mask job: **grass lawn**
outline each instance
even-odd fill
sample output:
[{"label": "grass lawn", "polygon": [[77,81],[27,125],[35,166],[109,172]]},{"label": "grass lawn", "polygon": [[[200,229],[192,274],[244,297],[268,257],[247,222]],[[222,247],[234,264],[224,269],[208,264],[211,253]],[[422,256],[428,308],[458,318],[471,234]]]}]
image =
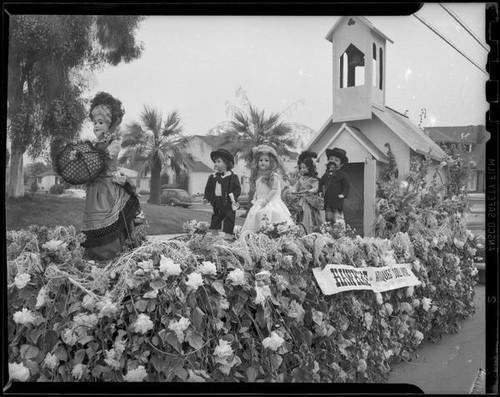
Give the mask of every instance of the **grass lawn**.
[{"label": "grass lawn", "polygon": [[[35,224],[49,227],[73,225],[77,231],[81,230],[85,199],[63,198],[47,194],[42,195],[36,195],[31,199],[14,200],[6,199],[6,230],[25,230],[29,226]],[[150,205],[146,203],[141,203],[141,208],[145,213],[150,227],[145,231],[151,235],[184,233],[182,226],[184,222],[194,219],[201,221],[210,221],[211,212],[202,211],[177,207]],[[245,222],[243,218],[237,217],[236,224],[241,225]]]}]

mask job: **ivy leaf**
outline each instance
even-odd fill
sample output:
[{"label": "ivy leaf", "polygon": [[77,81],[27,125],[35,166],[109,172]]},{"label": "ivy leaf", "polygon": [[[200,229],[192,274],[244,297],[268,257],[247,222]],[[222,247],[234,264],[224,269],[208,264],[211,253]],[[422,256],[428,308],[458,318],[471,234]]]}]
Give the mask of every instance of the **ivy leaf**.
[{"label": "ivy leaf", "polygon": [[258,371],[253,367],[249,367],[246,372],[247,376],[248,382],[254,382],[258,375]]},{"label": "ivy leaf", "polygon": [[195,327],[201,330],[202,331],[204,330],[203,323],[203,318],[205,315],[205,313],[198,307],[197,307],[193,310],[191,318]]},{"label": "ivy leaf", "polygon": [[220,295],[225,296],[226,294],[224,287],[221,281],[217,280],[212,282],[212,286]]},{"label": "ivy leaf", "polygon": [[31,330],[28,335],[28,339],[34,344],[37,344],[37,342],[43,331],[41,328],[35,328]]},{"label": "ivy leaf", "polygon": [[167,373],[170,366],[170,361],[171,361],[170,357],[161,357],[157,355],[153,355],[149,361],[153,366],[157,372],[160,372]]},{"label": "ivy leaf", "polygon": [[149,284],[154,289],[161,290],[167,286],[166,281],[161,278],[157,278]]},{"label": "ivy leaf", "polygon": [[173,371],[173,373],[179,377],[182,381],[186,381],[188,377],[189,374],[188,373],[184,368],[175,368]]},{"label": "ivy leaf", "polygon": [[59,345],[56,349],[54,353],[56,356],[60,361],[67,361],[68,359],[68,354],[65,348],[61,345]]},{"label": "ivy leaf", "polygon": [[140,299],[135,304],[136,309],[141,312],[144,312],[146,309],[149,302],[148,300]]},{"label": "ivy leaf", "polygon": [[86,352],[85,349],[80,349],[75,353],[74,360],[74,364],[78,364],[82,363],[85,357]]},{"label": "ivy leaf", "polygon": [[197,332],[190,329],[189,331],[188,329],[186,336],[186,340],[193,348],[197,350],[201,348],[203,345],[203,339],[202,335]]},{"label": "ivy leaf", "polygon": [[30,360],[34,358],[38,355],[40,351],[38,347],[30,345],[25,344],[20,347],[21,354],[21,358]]},{"label": "ivy leaf", "polygon": [[85,345],[89,342],[93,340],[95,338],[92,336],[90,334],[79,339],[78,342],[84,346]]},{"label": "ivy leaf", "polygon": [[165,342],[166,342],[173,347],[176,351],[181,352],[181,346],[174,332],[168,332],[165,336]]}]

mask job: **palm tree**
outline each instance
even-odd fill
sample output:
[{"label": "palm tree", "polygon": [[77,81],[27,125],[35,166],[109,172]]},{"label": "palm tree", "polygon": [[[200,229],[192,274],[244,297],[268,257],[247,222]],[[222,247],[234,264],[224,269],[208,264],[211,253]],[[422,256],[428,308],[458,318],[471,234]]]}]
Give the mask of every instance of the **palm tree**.
[{"label": "palm tree", "polygon": [[169,113],[164,123],[161,111],[145,106],[140,116],[140,123],[134,122],[127,126],[122,145],[125,150],[120,157],[120,162],[127,159],[139,165],[139,175],[144,175],[151,171],[150,204],[161,204],[161,193],[160,189],[161,183],[160,175],[163,167],[170,166],[177,175],[182,171],[189,169],[193,164],[194,160],[191,154],[186,153],[185,149],[189,139],[181,135],[182,129],[179,114],[175,111]]},{"label": "palm tree", "polygon": [[226,121],[219,123],[209,131],[209,134],[216,134],[222,137],[222,143],[235,155],[237,154],[239,159],[244,160],[249,165],[252,160],[252,148],[259,145],[264,144],[271,146],[276,150],[279,155],[288,155],[295,152],[296,144],[296,140],[294,134],[294,124],[282,121],[283,114],[289,110],[292,105],[288,107],[283,111],[279,113],[272,113],[268,116],[251,104],[244,90],[240,86],[236,92],[241,102],[241,108],[232,104],[227,104],[227,113],[231,114],[232,118],[230,121]]},{"label": "palm tree", "polygon": [[[282,117],[285,112],[289,110],[290,106],[280,113],[272,113],[268,115],[251,104],[243,90],[239,88],[236,93],[236,97],[240,97],[242,104],[241,108],[233,105],[228,105],[228,112],[232,114],[232,120],[219,123],[209,131],[209,134],[216,134],[221,137],[222,144],[240,160],[245,161],[247,166],[251,164],[253,157],[252,149],[258,145],[265,144],[274,148],[280,156],[289,155],[296,152],[297,143],[294,124],[283,121]],[[251,198],[253,194],[253,188],[249,193]]]}]

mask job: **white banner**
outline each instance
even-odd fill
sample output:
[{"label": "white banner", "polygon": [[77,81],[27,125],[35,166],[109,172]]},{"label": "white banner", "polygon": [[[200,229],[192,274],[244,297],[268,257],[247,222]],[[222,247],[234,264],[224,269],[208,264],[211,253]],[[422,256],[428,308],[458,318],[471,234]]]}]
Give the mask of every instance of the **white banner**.
[{"label": "white banner", "polygon": [[356,290],[371,290],[375,292],[381,292],[411,286],[419,285],[420,281],[416,277],[411,270],[411,264],[398,264],[390,266],[358,268],[346,265],[335,265],[329,264],[322,270],[319,268],[313,268],[313,273],[323,294],[330,295],[345,291]]}]

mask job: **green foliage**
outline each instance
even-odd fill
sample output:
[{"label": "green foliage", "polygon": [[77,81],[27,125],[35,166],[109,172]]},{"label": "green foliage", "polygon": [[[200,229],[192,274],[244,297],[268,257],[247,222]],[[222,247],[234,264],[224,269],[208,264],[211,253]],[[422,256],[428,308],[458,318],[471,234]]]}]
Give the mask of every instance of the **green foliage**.
[{"label": "green foliage", "polygon": [[[32,228],[7,234],[7,259],[9,362],[29,368],[29,381],[121,381],[280,382],[380,382],[386,378],[394,361],[411,359],[420,343],[427,338],[436,339],[445,333],[458,331],[460,321],[474,313],[473,298],[477,271],[472,262],[471,238],[454,215],[446,223],[449,230],[440,239],[398,232],[391,239],[338,237],[317,233],[300,238],[284,234],[274,239],[262,233],[244,233],[231,245],[207,232],[207,223],[193,221],[185,225],[187,236],[182,239],[148,243],[107,263],[96,264],[82,260],[81,236],[72,228]],[[342,263],[359,267],[409,263],[422,285],[375,294],[370,291],[355,291],[323,296],[310,269],[326,263]]]},{"label": "green foliage", "polygon": [[459,195],[447,195],[444,186],[438,177],[438,169],[430,182],[428,178],[432,161],[429,157],[424,159],[416,156],[412,160],[410,170],[405,179],[401,181],[395,178],[379,182],[377,192],[375,230],[376,236],[383,238],[390,238],[399,232],[406,232],[413,238],[419,235],[437,237],[442,234],[442,226],[448,218],[454,215],[461,217],[466,207],[465,196],[463,192]]},{"label": "green foliage", "polygon": [[236,154],[249,165],[253,159],[252,148],[262,144],[268,145],[276,149],[278,155],[287,155],[293,152],[296,146],[296,139],[293,134],[294,133],[293,124],[283,121],[283,112],[279,113],[271,113],[266,115],[264,110],[260,110],[251,104],[244,91],[240,87],[235,94],[241,99],[242,105],[239,107],[233,105],[229,111],[232,117],[230,121],[220,123],[215,127],[212,130],[218,134],[221,138],[222,145],[228,145],[228,150]]},{"label": "green foliage", "polygon": [[161,112],[145,105],[140,117],[140,123],[135,122],[127,126],[122,142],[122,146],[125,150],[119,161],[123,162],[127,159],[139,166],[139,172],[142,176],[151,171],[150,204],[160,204],[161,170],[169,165],[179,176],[193,165],[194,160],[191,154],[186,152],[188,141],[182,134],[181,120],[179,114],[175,111],[168,114],[165,121]]},{"label": "green foliage", "polygon": [[30,193],[34,194],[35,193],[38,191],[38,184],[35,182],[33,182],[30,187]]},{"label": "green foliage", "polygon": [[64,184],[58,184],[56,183],[50,187],[49,192],[51,194],[56,194],[58,195],[63,193],[65,189],[65,188]]},{"label": "green foliage", "polygon": [[[134,36],[138,24],[143,17],[131,16],[40,15],[15,15],[10,18],[8,73],[8,87],[9,97],[8,116],[11,122],[9,133],[13,152],[28,152],[32,158],[37,157],[50,144],[51,148],[57,148],[63,140],[70,140],[76,137],[85,117],[84,104],[80,98],[81,93],[87,88],[87,82],[78,72],[84,69],[94,70],[106,64],[117,64],[122,61],[128,62],[140,56],[142,46],[136,44]],[[23,182],[12,177],[9,183],[13,186]],[[93,34],[93,27],[97,28],[97,41]]]}]

